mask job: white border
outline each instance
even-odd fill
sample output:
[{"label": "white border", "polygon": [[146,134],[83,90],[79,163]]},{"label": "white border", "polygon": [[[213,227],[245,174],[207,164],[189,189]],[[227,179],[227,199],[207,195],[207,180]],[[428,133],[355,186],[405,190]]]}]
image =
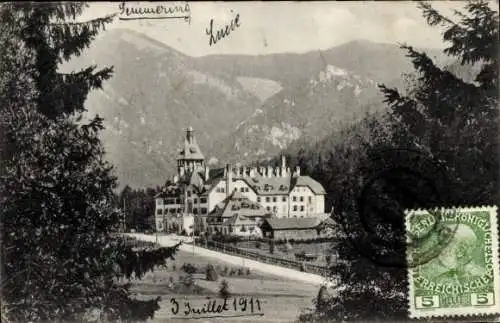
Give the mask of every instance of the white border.
[{"label": "white border", "polygon": [[[413,300],[413,281],[412,268],[407,268],[408,280],[408,291],[409,317],[413,319],[424,318],[450,317],[457,316],[471,316],[500,314],[500,278],[499,257],[499,242],[497,216],[497,206],[485,206],[481,207],[460,207],[449,209],[441,209],[441,211],[456,211],[463,212],[488,211],[490,215],[492,245],[493,277],[495,304],[490,307],[479,308],[469,307],[426,309],[424,311],[416,309]],[[426,214],[427,210],[407,210],[405,213],[405,226],[408,227],[409,213],[416,214]]]}]

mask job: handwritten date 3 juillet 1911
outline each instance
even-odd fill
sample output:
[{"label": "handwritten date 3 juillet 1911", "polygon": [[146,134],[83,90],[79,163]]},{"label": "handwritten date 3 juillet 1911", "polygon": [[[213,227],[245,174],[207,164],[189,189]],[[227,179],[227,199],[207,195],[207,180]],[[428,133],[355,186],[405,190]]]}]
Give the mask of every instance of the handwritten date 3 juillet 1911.
[{"label": "handwritten date 3 juillet 1911", "polygon": [[170,299],[171,307],[171,312],[175,315],[193,316],[207,314],[213,314],[215,315],[230,312],[241,314],[250,314],[248,315],[262,314],[262,301],[256,298],[250,297],[251,298],[243,297],[235,297],[233,298],[225,298],[224,300],[208,298],[207,302],[200,306],[194,306],[188,301],[182,300],[178,300],[174,298]]}]

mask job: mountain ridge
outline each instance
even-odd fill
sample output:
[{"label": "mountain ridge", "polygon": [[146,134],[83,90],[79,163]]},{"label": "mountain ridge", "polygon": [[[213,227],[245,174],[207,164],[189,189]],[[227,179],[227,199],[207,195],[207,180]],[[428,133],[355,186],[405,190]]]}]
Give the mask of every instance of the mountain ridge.
[{"label": "mountain ridge", "polygon": [[[304,54],[275,54],[254,56],[228,55],[223,63],[212,56],[192,57],[140,33],[118,28],[98,37],[87,52],[65,67],[71,69],[96,64],[100,67],[114,65],[115,75],[105,83],[102,90],[90,94],[86,105],[91,115],[97,113],[105,118],[106,129],[102,137],[108,159],[115,165],[120,184],[138,187],[162,185],[175,171],[177,149],[188,126],[194,127],[198,142],[208,161],[216,167],[222,162],[247,163],[260,158],[270,158],[296,140],[318,140],[340,124],[353,121],[370,111],[378,111],[383,108],[376,84],[394,79],[412,66],[398,47],[385,44],[379,46],[367,41],[355,42],[340,48],[335,47],[319,55],[314,51]],[[379,63],[380,56],[402,58],[391,62],[386,59]],[[359,66],[367,66],[367,72],[362,71]],[[391,64],[390,74],[385,70]],[[385,53],[378,48],[385,48]]]}]

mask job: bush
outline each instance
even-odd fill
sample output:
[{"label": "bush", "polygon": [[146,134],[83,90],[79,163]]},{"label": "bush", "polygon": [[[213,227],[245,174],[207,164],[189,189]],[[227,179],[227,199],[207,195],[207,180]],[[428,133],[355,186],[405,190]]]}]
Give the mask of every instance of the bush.
[{"label": "bush", "polygon": [[194,285],[194,279],[192,274],[188,274],[183,280],[182,278],[182,282],[185,286],[190,287]]},{"label": "bush", "polygon": [[243,268],[238,268],[238,272],[237,270],[238,276],[242,276],[243,274]]},{"label": "bush", "polygon": [[228,282],[226,280],[222,280],[221,284],[220,285],[219,292],[219,296],[223,298],[228,298],[230,295],[230,291]]},{"label": "bush", "polygon": [[330,298],[326,285],[322,285],[319,290],[316,299],[315,303],[317,312],[324,312],[327,308]]},{"label": "bush", "polygon": [[193,274],[197,272],[197,267],[189,263],[184,263],[181,269],[188,274]]},{"label": "bush", "polygon": [[206,268],[206,280],[211,281],[217,281],[218,279],[218,275],[213,265],[212,264],[208,264]]}]

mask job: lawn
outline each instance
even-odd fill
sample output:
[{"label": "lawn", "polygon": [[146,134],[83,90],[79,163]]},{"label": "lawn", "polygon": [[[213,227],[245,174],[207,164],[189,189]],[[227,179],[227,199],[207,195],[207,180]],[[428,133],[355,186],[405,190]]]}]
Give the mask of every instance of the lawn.
[{"label": "lawn", "polygon": [[[284,279],[280,277],[253,271],[248,272],[244,266],[243,260],[241,266],[226,264],[212,258],[204,257],[183,251],[178,251],[174,261],[169,261],[166,267],[148,274],[141,280],[132,280],[132,291],[136,293],[138,298],[151,298],[161,296],[160,309],[156,313],[152,322],[186,322],[185,317],[196,317],[201,315],[195,314],[184,316],[185,302],[189,302],[191,307],[201,307],[210,300],[216,300],[218,305],[223,303],[223,299],[219,297],[219,292],[221,281],[226,280],[229,287],[230,296],[227,301],[231,303],[230,310],[219,315],[234,315],[249,314],[251,301],[258,302],[261,310],[254,313],[262,316],[235,317],[230,319],[224,319],[232,322],[245,321],[290,322],[296,319],[301,310],[311,306],[319,287],[309,284]],[[187,262],[197,267],[197,271],[192,275],[193,279],[192,284],[187,287],[185,281],[187,274],[180,268]],[[207,264],[212,264],[220,275],[218,281],[206,281],[204,272]],[[175,316],[172,311],[175,307],[172,298],[180,305],[180,310]],[[236,298],[239,307],[235,311],[233,302]],[[207,320],[192,319],[192,321],[201,322]],[[240,302],[246,306],[239,306]],[[216,314],[204,314],[212,316]]]}]

